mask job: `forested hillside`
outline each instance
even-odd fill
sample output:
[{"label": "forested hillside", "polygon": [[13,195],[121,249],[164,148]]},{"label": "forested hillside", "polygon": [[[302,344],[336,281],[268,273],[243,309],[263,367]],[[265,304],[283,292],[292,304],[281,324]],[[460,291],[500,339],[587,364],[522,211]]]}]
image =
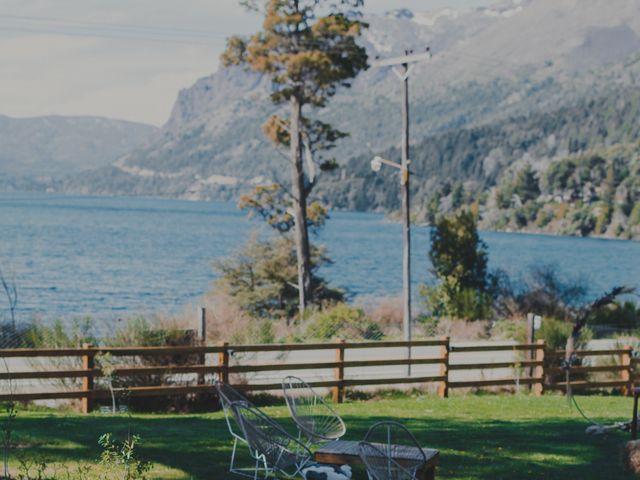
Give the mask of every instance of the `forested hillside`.
[{"label": "forested hillside", "polygon": [[609,147],[595,149],[569,156],[536,173],[528,164],[516,173],[510,172],[503,176],[499,185],[488,194],[480,197],[483,228],[502,230],[509,229],[523,231],[553,233],[584,236],[591,235],[619,238],[640,239],[640,142],[629,144],[620,144]]},{"label": "forested hillside", "polygon": [[[450,207],[454,193],[468,200],[476,197],[495,186],[503,176],[528,164],[536,171],[542,171],[569,155],[599,147],[637,141],[640,137],[640,92],[635,89],[623,89],[609,95],[583,100],[576,105],[548,112],[512,118],[472,128],[454,130],[426,138],[412,147],[413,196],[415,209],[426,210],[432,198],[439,197],[439,202],[444,210]],[[349,173],[335,175],[323,184],[322,200],[337,207],[358,210],[375,208],[392,209],[399,208],[399,183],[391,171],[374,174],[370,168],[371,155],[364,155],[349,162]],[[396,149],[390,149],[383,154],[397,161],[400,152]],[[366,184],[372,188],[362,188]]]}]

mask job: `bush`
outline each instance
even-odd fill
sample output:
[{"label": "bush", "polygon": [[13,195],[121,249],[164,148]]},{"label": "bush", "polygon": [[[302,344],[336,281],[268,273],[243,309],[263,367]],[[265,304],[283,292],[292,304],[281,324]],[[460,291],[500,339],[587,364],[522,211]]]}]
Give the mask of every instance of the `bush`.
[{"label": "bush", "polygon": [[514,191],[519,197],[522,203],[527,203],[528,201],[535,200],[540,194],[540,189],[536,178],[530,164],[527,163],[526,165],[517,175],[514,187]]},{"label": "bush", "polygon": [[503,319],[495,322],[491,329],[491,338],[499,340],[505,339],[514,340],[519,343],[527,343],[527,333],[526,322],[518,319]]},{"label": "bush", "polygon": [[51,326],[44,325],[40,323],[27,326],[23,328],[21,333],[22,341],[22,346],[26,348],[79,348],[86,343],[97,345],[97,338],[92,334],[93,324],[90,318],[76,319],[71,324],[70,328],[66,327],[60,319],[55,320]]},{"label": "bush", "polygon": [[636,202],[629,216],[629,225],[632,226],[640,225],[640,202]]},{"label": "bush", "polygon": [[584,207],[579,209],[574,212],[571,219],[573,228],[582,236],[586,237],[592,232],[593,232],[596,226],[596,219],[593,215],[588,207]]},{"label": "bush", "polygon": [[513,186],[509,184],[505,184],[507,185],[503,185],[496,190],[496,203],[499,209],[508,209],[512,206],[513,190]]},{"label": "bush", "polygon": [[[544,318],[541,327],[536,333],[536,337],[545,341],[546,347],[553,350],[564,349],[566,346],[567,340],[571,334],[573,328],[573,324],[569,322],[550,318]],[[584,328],[581,332],[578,342],[575,346],[576,350],[583,347],[593,338],[592,332],[588,328]]]},{"label": "bush", "polygon": [[[194,330],[185,330],[170,322],[152,322],[141,316],[128,321],[109,338],[105,339],[105,344],[114,347],[140,346],[145,347],[180,346],[193,346],[197,342]],[[206,395],[195,395],[187,399],[178,397],[129,397],[126,389],[139,386],[152,386],[169,385],[179,383],[183,384],[184,380],[178,378],[174,375],[146,374],[140,374],[135,376],[117,377],[111,377],[107,378],[113,387],[124,389],[120,396],[120,401],[133,409],[141,411],[155,411],[184,410],[193,408],[195,402],[200,401],[204,404],[207,400]],[[200,363],[199,355],[181,354],[177,355],[134,357],[117,357],[118,365],[150,367],[192,365]],[[97,356],[96,363],[109,369],[113,367],[111,359]]]},{"label": "bush", "polygon": [[[59,318],[50,326],[44,325],[40,323],[23,326],[18,328],[19,334],[18,344],[14,347],[31,348],[80,348],[86,343],[96,345],[98,340],[91,334],[92,326],[92,321],[88,318],[80,320],[74,320],[67,328]],[[48,358],[34,357],[26,360],[33,369],[40,370],[54,369],[63,370],[70,370],[80,368],[82,364],[79,357],[52,357]],[[51,379],[51,383],[66,387],[73,387],[77,386],[77,380],[72,378]]]},{"label": "bush", "polygon": [[125,322],[121,327],[114,332],[113,336],[106,339],[105,344],[114,347],[124,347],[133,345],[146,347],[165,346],[189,346],[195,343],[194,331],[183,329],[176,325],[170,322],[151,322],[144,317],[138,316]]},{"label": "bush", "polygon": [[544,207],[538,211],[536,218],[536,224],[539,228],[543,228],[547,226],[554,218],[555,214],[553,208]]},{"label": "bush", "polygon": [[628,301],[626,302],[615,302],[592,313],[587,320],[588,325],[595,329],[600,330],[606,333],[607,330],[633,330],[640,327],[640,307],[633,302]]},{"label": "bush", "polygon": [[530,201],[521,207],[517,209],[514,213],[516,223],[518,227],[526,227],[530,223],[534,222],[542,205],[536,202]]},{"label": "bush", "polygon": [[276,335],[274,331],[274,326],[272,321],[267,319],[251,319],[244,329],[237,331],[229,337],[229,342],[232,344],[270,344],[276,342]]},{"label": "bush", "polygon": [[421,291],[427,307],[433,315],[475,320],[487,317],[491,307],[491,299],[488,294],[489,278],[487,271],[487,247],[479,238],[476,225],[476,217],[469,211],[462,211],[456,215],[439,219],[431,234],[431,246],[429,254],[433,268],[432,272],[440,283],[434,287],[424,286]]},{"label": "bush", "polygon": [[[298,276],[296,253],[294,243],[288,238],[283,237],[270,241],[262,241],[253,237],[235,255],[214,264],[220,276],[216,283],[220,291],[235,298],[239,305],[252,316],[263,318],[293,318],[298,312],[299,293],[297,288]],[[331,262],[322,249],[312,246],[311,259],[311,298],[313,304],[319,305],[327,301],[343,301],[344,292],[330,288],[318,274],[318,268]]]},{"label": "bush", "polygon": [[436,317],[445,317],[472,320],[488,319],[491,315],[493,301],[489,294],[476,289],[468,288],[458,288],[454,285],[449,284],[446,280],[434,287],[426,286],[422,286],[420,293],[431,312]]},{"label": "bush", "polygon": [[306,332],[309,337],[318,339],[327,340],[338,338],[347,340],[350,339],[359,339],[380,340],[385,336],[379,326],[370,319],[361,308],[355,308],[343,303],[342,303],[315,314],[310,320]]},{"label": "bush", "polygon": [[422,315],[417,318],[418,324],[422,327],[421,329],[424,336],[430,338],[446,336],[458,340],[483,340],[489,338],[490,326],[490,321],[479,321],[469,322],[465,320],[446,318],[440,318],[432,316]]}]

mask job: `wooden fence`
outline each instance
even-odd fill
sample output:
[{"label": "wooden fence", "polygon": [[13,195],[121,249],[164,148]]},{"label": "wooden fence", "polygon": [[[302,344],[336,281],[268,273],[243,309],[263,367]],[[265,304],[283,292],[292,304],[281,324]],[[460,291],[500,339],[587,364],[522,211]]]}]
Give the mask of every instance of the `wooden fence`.
[{"label": "wooden fence", "polygon": [[[0,358],[52,358],[69,357],[79,367],[53,370],[25,369],[18,371],[0,372],[0,381],[67,379],[81,379],[81,387],[69,390],[16,392],[0,391],[0,401],[14,400],[21,401],[60,399],[81,399],[83,412],[89,412],[97,401],[110,398],[111,392],[107,389],[96,389],[95,380],[108,374],[113,378],[153,375],[193,374],[196,379],[188,385],[136,386],[125,388],[129,396],[156,396],[213,393],[212,382],[205,379],[205,375],[213,375],[227,383],[233,374],[254,374],[260,372],[285,372],[333,369],[333,379],[309,382],[312,387],[330,387],[334,401],[342,403],[347,387],[435,384],[439,397],[448,397],[449,389],[491,387],[517,385],[530,387],[535,395],[542,395],[545,390],[563,390],[566,384],[552,379],[564,375],[557,359],[565,355],[563,351],[547,351],[542,341],[533,344],[464,346],[451,344],[448,337],[433,340],[381,342],[244,345],[230,345],[226,343],[214,346],[104,348],[87,345],[79,349],[0,349]],[[593,366],[585,365],[571,367],[572,376],[583,378],[570,381],[573,389],[580,389],[620,387],[627,393],[634,379],[634,368],[637,363],[629,346],[621,349],[595,350],[582,350],[575,352],[580,359],[596,356],[607,356],[613,359],[610,364]],[[238,364],[230,360],[240,354],[253,354],[271,352],[327,351],[332,350],[336,353],[334,361],[295,363],[285,361],[267,364],[252,363]],[[356,368],[402,366],[435,365],[436,374],[425,376],[387,376],[378,374],[375,378],[355,378],[347,373]],[[115,367],[108,373],[97,367],[99,356],[106,355],[116,358],[128,357],[143,358],[166,358],[199,359],[194,362],[154,366],[140,365]],[[430,347],[438,353],[431,356],[408,358],[405,352],[400,358],[379,359],[377,352],[384,348],[417,349],[421,347]],[[452,380],[452,372],[467,371],[489,371],[495,369],[512,369],[513,375],[507,378]],[[508,361],[462,362],[457,358],[473,353],[485,355],[490,359],[500,352],[514,352],[513,359]],[[248,391],[272,391],[281,389],[281,383],[263,383],[245,382],[236,384],[238,388]],[[347,360],[346,352],[364,349],[372,351],[367,360]],[[593,373],[615,375],[616,379],[594,380],[585,376]]]}]

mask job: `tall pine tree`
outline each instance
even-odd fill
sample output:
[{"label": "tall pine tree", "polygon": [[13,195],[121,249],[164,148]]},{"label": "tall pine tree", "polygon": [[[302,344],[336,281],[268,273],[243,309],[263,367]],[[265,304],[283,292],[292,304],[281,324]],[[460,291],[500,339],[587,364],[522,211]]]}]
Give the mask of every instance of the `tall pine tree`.
[{"label": "tall pine tree", "polygon": [[[307,199],[316,181],[314,154],[324,146],[330,148],[342,134],[330,126],[304,116],[304,109],[323,108],[340,87],[348,87],[360,71],[367,68],[367,57],[365,49],[357,45],[356,40],[365,26],[359,19],[364,0],[246,0],[240,3],[251,10],[264,14],[263,29],[247,39],[235,37],[228,39],[227,48],[221,58],[223,65],[246,65],[252,70],[269,76],[275,87],[270,99],[277,105],[289,103],[289,117],[285,119],[271,117],[265,125],[265,133],[276,144],[288,148],[291,167],[291,198],[293,205],[293,228],[297,254],[299,301],[300,314],[303,315],[311,292],[311,271],[307,211]],[[315,148],[309,145],[313,139]]]}]

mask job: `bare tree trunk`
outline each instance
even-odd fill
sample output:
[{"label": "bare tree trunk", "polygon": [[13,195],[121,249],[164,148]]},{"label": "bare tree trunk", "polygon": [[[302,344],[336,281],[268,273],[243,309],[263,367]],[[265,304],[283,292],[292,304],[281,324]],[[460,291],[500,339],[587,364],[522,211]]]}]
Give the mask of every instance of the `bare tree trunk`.
[{"label": "bare tree trunk", "polygon": [[292,192],[294,199],[294,217],[295,223],[294,232],[297,256],[298,272],[299,304],[300,317],[302,318],[309,301],[311,285],[310,258],[310,249],[307,222],[306,194],[301,135],[301,104],[294,94],[291,98],[291,143]]},{"label": "bare tree trunk", "polygon": [[12,329],[15,333],[16,327],[15,313],[18,300],[18,293],[15,281],[15,279],[12,280],[7,278],[1,267],[0,269],[0,282],[7,297]]},{"label": "bare tree trunk", "polygon": [[576,312],[572,331],[567,340],[565,349],[566,387],[566,395],[571,402],[572,391],[570,383],[570,372],[573,361],[572,357],[575,352],[576,348],[581,332],[586,325],[589,314],[599,309],[612,303],[621,295],[633,293],[635,289],[630,287],[620,286],[614,288],[609,292],[600,297],[590,304],[582,308]]}]

